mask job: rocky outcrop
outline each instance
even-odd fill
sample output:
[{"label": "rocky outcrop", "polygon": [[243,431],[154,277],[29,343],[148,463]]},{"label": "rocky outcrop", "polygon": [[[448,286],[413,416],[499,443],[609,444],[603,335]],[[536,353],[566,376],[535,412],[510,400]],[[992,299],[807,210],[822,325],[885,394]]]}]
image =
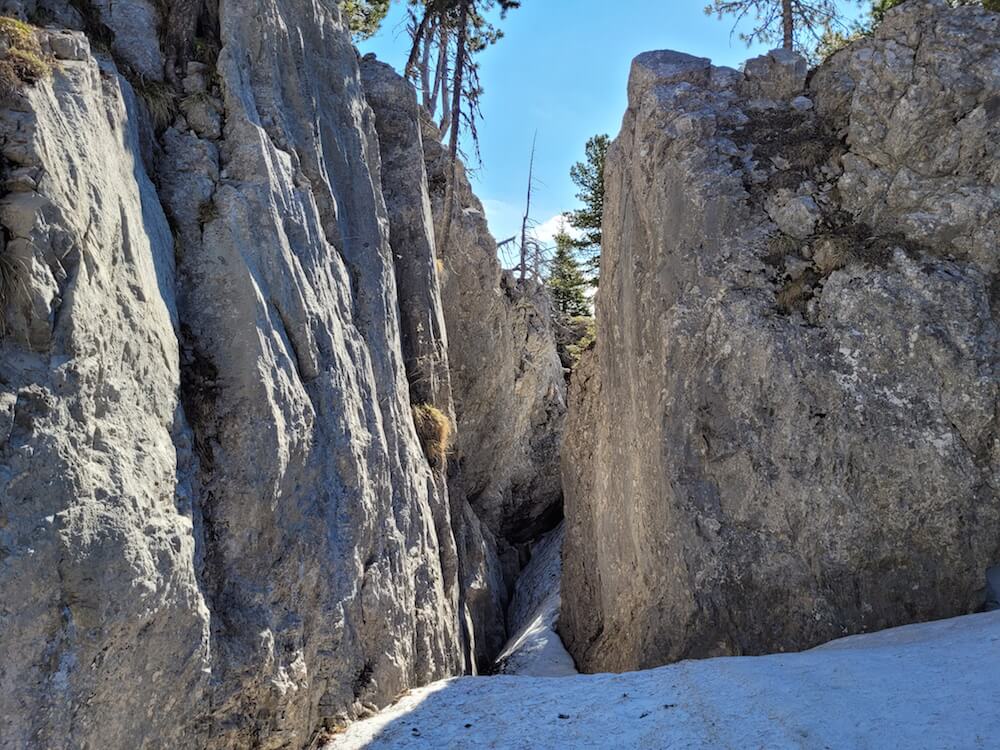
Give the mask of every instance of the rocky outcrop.
[{"label": "rocky outcrop", "polygon": [[565,390],[546,292],[534,283],[518,284],[501,272],[482,210],[460,164],[456,208],[446,248],[441,239],[447,160],[436,129],[421,114],[413,88],[389,66],[368,55],[361,66],[367,98],[375,113],[382,160],[382,187],[387,203],[403,333],[403,347],[413,403],[430,402],[455,419],[456,432],[450,464],[449,488],[459,559],[462,601],[471,641],[471,663],[487,669],[508,637],[504,615],[521,561],[513,546],[531,540],[560,520],[561,509],[558,453],[565,410]]},{"label": "rocky outcrop", "polygon": [[[432,253],[399,261],[392,254],[374,118],[362,91],[356,55],[334,4],[287,0],[251,4],[221,0],[217,27],[198,26],[222,51],[209,68],[197,61],[166,71],[179,85],[167,126],[154,135],[146,113],[165,103],[149,88],[136,98],[111,59],[98,61],[82,33],[43,32],[44,46],[60,59],[47,80],[26,88],[0,116],[3,139],[3,338],[0,356],[0,597],[0,745],[7,747],[299,747],[322,730],[389,702],[406,688],[465,670],[455,530],[466,528],[452,513],[443,479],[423,455],[410,412],[415,399],[437,400],[449,377],[438,361],[439,387],[417,395],[409,359],[424,346],[439,352],[445,344]],[[133,76],[138,64],[130,59],[129,29],[116,28],[114,55]],[[51,22],[87,26],[71,6],[48,1]],[[121,2],[102,22],[135,21]],[[6,12],[38,11],[6,2]]]},{"label": "rocky outcrop", "polygon": [[[551,322],[551,305],[543,288],[533,281],[516,282],[512,274],[500,272],[495,239],[490,235],[481,203],[473,193],[463,166],[459,163],[453,214],[446,242],[439,238],[438,256],[442,267],[442,288],[458,428],[455,452],[461,490],[481,519],[495,535],[511,543],[527,542],[553,527],[562,518],[559,450],[565,411],[565,385]],[[424,138],[431,203],[439,230],[444,223],[449,159],[431,123],[424,121]]]},{"label": "rocky outcrop", "polygon": [[574,376],[564,469],[567,520],[561,631],[579,667],[587,671],[642,668],[682,658],[804,648],[842,635],[968,612],[984,604],[984,570],[1000,558],[1000,456],[997,267],[1000,165],[996,124],[1000,91],[1000,14],[928,0],[911,0],[890,13],[875,34],[833,57],[807,80],[802,62],[780,52],[748,63],[744,72],[715,67],[707,60],[669,52],[643,54],[634,62],[623,129],[609,154],[597,345]]}]

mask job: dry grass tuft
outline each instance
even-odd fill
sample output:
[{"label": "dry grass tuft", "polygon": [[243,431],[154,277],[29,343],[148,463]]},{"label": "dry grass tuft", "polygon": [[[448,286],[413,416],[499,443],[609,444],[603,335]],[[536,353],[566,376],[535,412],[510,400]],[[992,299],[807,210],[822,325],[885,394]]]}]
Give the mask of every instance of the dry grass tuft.
[{"label": "dry grass tuft", "polygon": [[34,28],[20,20],[6,16],[0,16],[0,45],[4,50],[0,62],[0,100],[7,101],[23,88],[25,84],[33,84],[49,76],[52,70],[52,62],[43,53]]},{"label": "dry grass tuft", "polygon": [[163,131],[172,124],[178,113],[178,99],[176,91],[168,83],[141,79],[131,81],[136,92],[146,104],[154,129],[158,132]]},{"label": "dry grass tuft", "polygon": [[419,404],[412,407],[414,424],[425,455],[432,467],[439,468],[446,466],[452,435],[452,427],[449,418],[438,408],[429,404]]},{"label": "dry grass tuft", "polygon": [[13,48],[39,50],[34,28],[28,24],[15,18],[7,16],[0,16],[0,38],[9,46]]}]

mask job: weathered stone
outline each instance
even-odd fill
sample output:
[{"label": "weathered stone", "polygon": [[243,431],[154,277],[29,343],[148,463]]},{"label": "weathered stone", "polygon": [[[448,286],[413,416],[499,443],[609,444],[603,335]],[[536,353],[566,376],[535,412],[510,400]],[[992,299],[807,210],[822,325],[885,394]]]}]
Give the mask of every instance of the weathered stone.
[{"label": "weathered stone", "polygon": [[863,221],[884,232],[902,231],[911,241],[931,246],[941,254],[950,253],[995,271],[1000,265],[996,249],[1000,241],[1000,140],[996,135],[1000,104],[1000,14],[972,5],[947,10],[941,0],[911,0],[890,11],[872,38],[851,45],[818,70],[810,83],[815,99],[834,127],[844,130],[851,150],[838,185],[845,207]]},{"label": "weathered stone", "polygon": [[112,45],[115,55],[133,69],[138,76],[153,81],[163,80],[164,58],[161,49],[158,31],[165,19],[161,18],[159,10],[164,4],[155,0],[86,0],[78,5],[90,6],[91,10],[96,16],[95,21],[103,24],[111,31]]},{"label": "weathered stone", "polygon": [[47,81],[26,89],[24,106],[0,112],[4,149],[19,162],[40,170],[37,191],[6,196],[6,234],[14,238],[2,252],[16,256],[17,280],[5,317],[7,335],[0,345],[0,391],[14,415],[0,442],[0,715],[0,745],[7,747],[80,747],[201,746],[198,716],[207,702],[210,679],[210,615],[198,575],[200,512],[193,501],[191,435],[179,403],[180,378],[172,239],[154,188],[138,157],[137,106],[128,86],[112,71],[103,73],[94,61],[63,60]]},{"label": "weathered stone", "polygon": [[804,90],[808,71],[807,61],[799,54],[791,50],[775,49],[764,55],[748,60],[744,67],[745,78],[741,88],[742,93],[749,99],[767,99],[781,101],[787,101]]},{"label": "weathered stone", "polygon": [[213,140],[222,137],[222,105],[218,100],[204,93],[190,95],[181,100],[180,107],[189,126],[202,138]]},{"label": "weathered stone", "polygon": [[501,542],[525,542],[552,528],[561,519],[562,497],[559,470],[559,450],[565,413],[565,383],[551,322],[551,308],[546,291],[535,281],[518,282],[501,274],[494,239],[489,233],[481,203],[472,192],[462,164],[458,165],[454,211],[447,240],[441,238],[448,171],[447,153],[435,136],[434,126],[425,121],[424,142],[442,275],[442,290],[458,430],[456,449],[457,473],[452,483],[469,501],[479,517]]},{"label": "weathered stone", "polygon": [[[414,89],[387,66],[369,56],[362,64],[367,97],[374,107],[383,162],[382,182],[387,203],[400,303],[403,348],[413,401],[430,403],[455,416],[456,435],[449,488],[460,565],[460,591],[471,650],[469,664],[488,669],[507,638],[504,615],[519,559],[510,542],[525,542],[557,521],[562,508],[557,459],[564,405],[564,388],[545,293],[535,285],[524,287],[501,274],[482,211],[460,165],[455,217],[448,249],[442,252],[432,216],[440,228],[443,211],[446,158],[436,132],[419,118]],[[439,317],[444,297],[444,319]]]},{"label": "weathered stone", "polygon": [[820,210],[812,196],[797,196],[778,193],[769,200],[766,207],[769,216],[777,224],[779,229],[792,237],[803,240],[812,234],[820,217]]},{"label": "weathered stone", "polygon": [[[297,0],[255,6],[222,0],[219,75],[225,130],[199,126],[191,111],[176,121],[199,132],[169,128],[159,136],[156,161],[159,195],[144,170],[140,107],[109,62],[101,70],[81,45],[68,43],[50,79],[26,88],[17,109],[0,109],[4,161],[19,189],[0,200],[5,262],[18,270],[5,307],[0,359],[0,702],[0,745],[60,747],[303,747],[321,730],[387,703],[410,686],[463,671],[451,508],[415,434],[400,335],[400,315],[373,118],[361,90],[356,54],[335,6]],[[144,38],[157,44],[152,24]]]},{"label": "weathered stone", "polygon": [[[776,100],[802,90],[804,80],[795,64],[778,92],[760,88],[768,77],[749,65],[747,83],[727,89],[686,80],[631,99],[620,135],[609,151],[597,344],[574,373],[563,467],[567,517],[561,631],[579,666],[586,671],[638,669],[688,657],[801,649],[841,635],[974,611],[983,604],[983,570],[1000,560],[999,322],[996,305],[996,143],[987,127],[970,127],[1000,93],[997,59],[1000,16],[975,8],[912,0],[895,9],[874,36],[837,55],[810,79],[815,109],[799,111]],[[787,202],[800,202],[803,222],[772,222],[767,209]],[[645,56],[637,61],[634,80],[646,81]],[[767,109],[757,108],[757,95],[776,99]],[[687,127],[694,116],[715,130]]]}]

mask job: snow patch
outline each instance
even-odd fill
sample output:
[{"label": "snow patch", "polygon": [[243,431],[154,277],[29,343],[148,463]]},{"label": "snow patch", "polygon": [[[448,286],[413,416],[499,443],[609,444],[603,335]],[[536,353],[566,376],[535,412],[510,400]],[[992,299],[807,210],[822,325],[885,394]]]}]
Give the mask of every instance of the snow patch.
[{"label": "snow patch", "polygon": [[656,669],[617,675],[579,675],[560,679],[504,676],[451,679],[414,692],[389,709],[351,727],[328,747],[348,750],[355,748],[525,748],[700,748],[881,748],[936,749],[994,748],[1000,746],[1000,611],[844,638],[806,652],[755,657],[732,657],[684,662]]}]

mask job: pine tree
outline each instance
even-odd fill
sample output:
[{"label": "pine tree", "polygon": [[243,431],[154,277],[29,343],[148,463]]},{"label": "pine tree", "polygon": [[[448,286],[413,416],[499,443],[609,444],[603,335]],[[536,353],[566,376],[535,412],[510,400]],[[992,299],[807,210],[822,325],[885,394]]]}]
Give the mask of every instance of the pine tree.
[{"label": "pine tree", "polygon": [[342,12],[356,40],[367,39],[375,34],[388,12],[391,0],[342,0]]},{"label": "pine tree", "polygon": [[564,318],[568,318],[591,315],[585,291],[588,284],[575,259],[574,242],[563,227],[555,237],[556,247],[550,266],[550,271],[546,284],[552,297],[554,307],[558,315]]},{"label": "pine tree", "polygon": [[727,15],[735,16],[737,25],[749,16],[753,18],[753,29],[748,33],[741,33],[739,37],[749,45],[758,42],[770,44],[780,40],[785,49],[807,49],[820,41],[825,33],[837,26],[842,25],[842,15],[838,9],[836,0],[714,0],[705,9],[706,14],[717,15],[720,19]]},{"label": "pine tree", "polygon": [[604,174],[606,156],[610,141],[608,135],[598,135],[589,139],[585,148],[586,161],[577,163],[571,168],[570,177],[580,190],[576,197],[583,203],[583,208],[570,212],[567,216],[570,225],[581,232],[581,239],[571,240],[576,249],[586,255],[585,266],[592,285],[596,286],[598,281],[602,239],[602,227],[605,195]]},{"label": "pine tree", "polygon": [[450,67],[450,92],[446,84],[441,85],[445,100],[450,93],[451,102],[443,101],[446,113],[441,127],[450,126],[448,145],[450,172],[446,188],[444,217],[439,238],[442,251],[448,247],[454,203],[454,184],[457,174],[460,129],[467,128],[478,155],[478,136],[476,126],[480,99],[483,94],[476,55],[501,38],[503,33],[487,19],[487,14],[499,6],[502,18],[510,10],[520,7],[520,0],[410,0],[412,47],[404,71],[407,78],[419,80],[430,80],[429,72],[420,68],[431,60],[429,45],[445,43],[445,48],[439,58],[447,66],[449,46],[455,44]]}]

